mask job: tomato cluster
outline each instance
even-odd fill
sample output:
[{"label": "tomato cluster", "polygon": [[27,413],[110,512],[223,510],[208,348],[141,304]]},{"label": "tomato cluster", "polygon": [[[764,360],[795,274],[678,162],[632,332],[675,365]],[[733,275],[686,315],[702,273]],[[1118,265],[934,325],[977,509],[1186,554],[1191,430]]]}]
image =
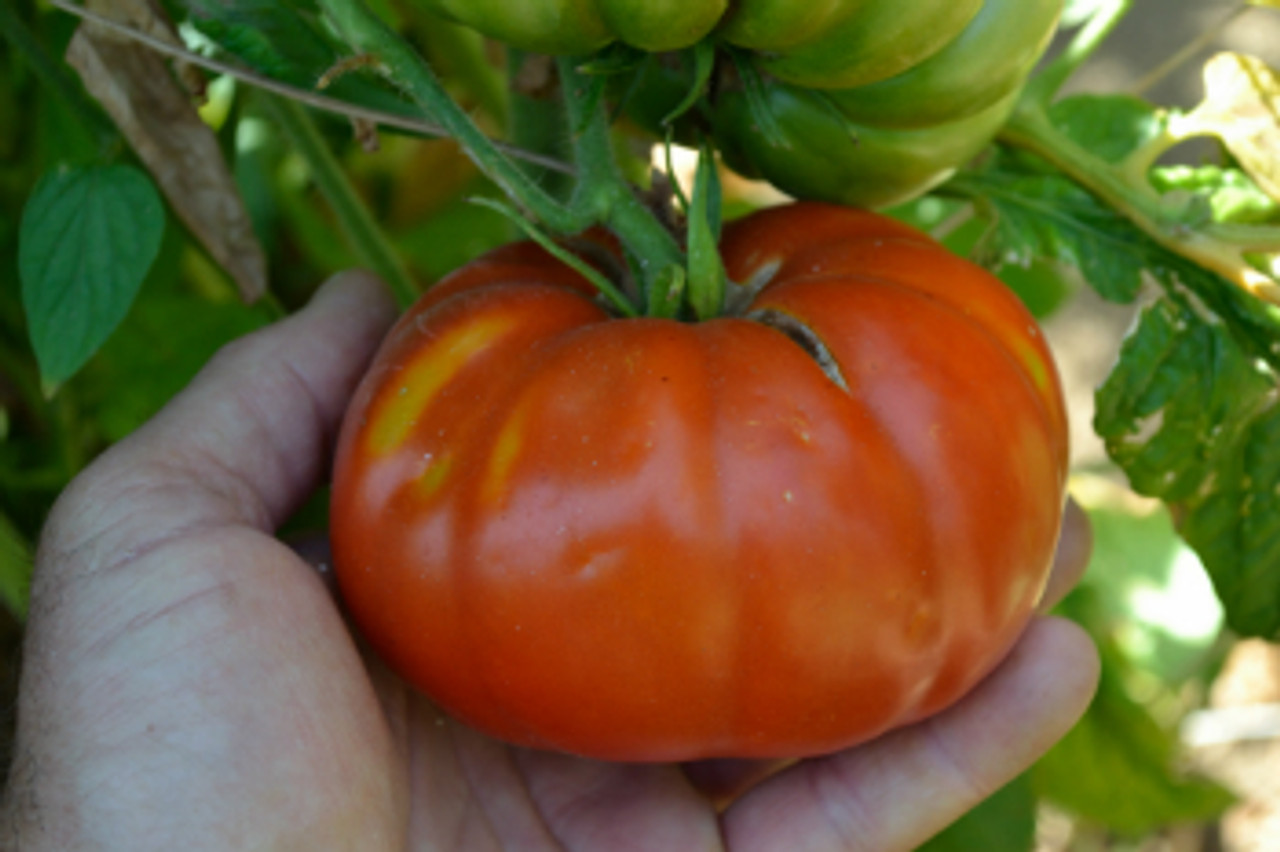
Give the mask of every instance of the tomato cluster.
[{"label": "tomato cluster", "polygon": [[1022,630],[1044,587],[1059,527],[1067,462],[1066,419],[1054,365],[1033,319],[1000,282],[913,229],[875,213],[803,202],[754,214],[727,227],[721,249],[734,288],[729,315],[700,323],[611,317],[587,281],[533,244],[510,244],[459,270],[430,291],[395,327],[359,389],[342,430],[334,478],[332,539],[341,592],[356,624],[390,665],[455,716],[508,742],[610,759],[678,760],[717,756],[798,756],[836,750],[935,712],[963,695],[998,662]]},{"label": "tomato cluster", "polygon": [[[708,38],[739,58],[735,63],[722,57],[712,96],[677,127],[691,141],[698,131],[709,134],[729,165],[746,176],[763,178],[793,196],[878,208],[905,201],[939,184],[988,145],[1010,114],[1024,82],[1054,35],[1064,0],[835,0],[818,4],[782,0],[689,0],[637,3],[632,0],[521,0],[516,3],[464,0],[414,0],[418,6],[452,18],[499,39],[533,51],[583,55],[617,40],[649,51],[676,51]],[[654,131],[698,84],[695,64],[687,53],[652,57],[635,76],[621,75],[629,115]]]}]

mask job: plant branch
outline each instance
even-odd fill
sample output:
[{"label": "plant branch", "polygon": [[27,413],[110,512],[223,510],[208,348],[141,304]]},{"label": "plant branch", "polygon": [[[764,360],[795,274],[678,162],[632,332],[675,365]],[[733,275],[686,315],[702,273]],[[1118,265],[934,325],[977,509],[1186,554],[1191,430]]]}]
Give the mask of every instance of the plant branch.
[{"label": "plant branch", "polygon": [[1023,103],[1000,133],[1000,140],[1038,155],[1123,215],[1159,244],[1234,283],[1259,298],[1280,306],[1280,283],[1255,268],[1245,257],[1247,251],[1263,251],[1280,241],[1280,228],[1209,223],[1201,228],[1187,223],[1182,206],[1172,207],[1144,180],[1135,180],[1131,169],[1105,161],[1080,146],[1053,125],[1045,111],[1035,105]]},{"label": "plant branch", "polygon": [[395,251],[348,180],[345,173],[304,109],[298,103],[266,94],[264,100],[272,117],[307,163],[313,178],[336,215],[342,231],[362,262],[387,282],[402,308],[412,304],[421,293]]},{"label": "plant branch", "polygon": [[1221,36],[1223,31],[1251,8],[1250,4],[1241,2],[1221,18],[1212,26],[1189,41],[1129,87],[1129,93],[1136,96],[1141,96],[1187,62]]},{"label": "plant branch", "polygon": [[579,179],[570,203],[573,208],[604,224],[617,236],[639,265],[642,277],[642,303],[648,304],[647,296],[670,266],[685,266],[685,256],[675,238],[636,195],[619,170],[613,150],[607,119],[607,111],[599,98],[593,98],[589,88],[599,81],[577,71],[574,60],[563,58],[558,60],[562,92],[570,128],[576,131],[572,139]]},{"label": "plant branch", "polygon": [[547,193],[498,148],[447,93],[432,70],[413,48],[396,34],[360,0],[319,0],[322,8],[350,44],[359,52],[375,57],[381,65],[385,75],[440,124],[447,134],[459,142],[463,149],[485,175],[495,182],[519,206],[554,232],[565,235],[578,233],[592,223],[577,211],[563,205]]},{"label": "plant branch", "polygon": [[[74,16],[90,21],[134,40],[157,52],[219,74],[226,75],[251,86],[326,112],[426,136],[437,137],[449,136],[448,132],[438,124],[357,105],[274,80],[251,70],[207,57],[163,41],[135,28],[83,8],[68,0],[49,0],[51,5]],[[556,172],[572,174],[572,168],[562,161],[495,141],[494,147],[513,158],[527,161]],[[0,29],[8,29],[0,17]]]}]

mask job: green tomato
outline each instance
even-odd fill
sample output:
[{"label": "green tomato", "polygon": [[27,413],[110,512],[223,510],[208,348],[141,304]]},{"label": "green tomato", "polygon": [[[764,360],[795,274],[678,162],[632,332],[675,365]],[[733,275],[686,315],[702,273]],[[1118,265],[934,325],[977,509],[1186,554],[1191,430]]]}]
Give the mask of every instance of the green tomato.
[{"label": "green tomato", "polygon": [[[989,144],[1008,117],[1027,78],[1054,35],[1063,0],[984,0],[979,11],[945,46],[898,74],[867,84],[833,89],[779,79],[779,60],[763,52],[744,54],[760,86],[748,86],[738,65],[723,61],[710,97],[676,123],[676,137],[685,141],[709,134],[728,165],[747,176],[765,179],[792,196],[876,208],[902,203],[935,187]],[[650,57],[625,102],[628,113],[638,124],[660,135],[664,118],[681,103],[694,83],[694,63],[684,53]],[[912,3],[898,6],[904,17]],[[734,33],[732,16],[724,31]],[[798,37],[800,27],[784,36]]]},{"label": "green tomato", "polygon": [[847,124],[814,90],[779,84],[768,87],[767,103],[784,137],[773,141],[751,128],[754,120],[747,99],[741,92],[728,93],[719,103],[715,116],[714,133],[726,164],[743,175],[765,179],[795,197],[877,209],[905,202],[934,188],[987,146],[1016,104],[1016,91],[976,113],[933,126],[901,129]]}]

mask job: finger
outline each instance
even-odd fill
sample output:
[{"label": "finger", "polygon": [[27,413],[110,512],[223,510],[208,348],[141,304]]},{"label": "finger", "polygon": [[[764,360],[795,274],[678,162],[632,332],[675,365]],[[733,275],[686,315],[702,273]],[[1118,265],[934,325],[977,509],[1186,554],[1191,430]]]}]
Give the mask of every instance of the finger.
[{"label": "finger", "polygon": [[682,768],[690,783],[718,809],[723,809],[750,788],[792,764],[794,760],[724,758],[704,760],[684,764]]},{"label": "finger", "polygon": [[1070,729],[1088,705],[1097,683],[1098,659],[1092,643],[1080,628],[1064,620],[1044,617],[1033,624],[1007,660],[969,696],[944,713],[847,752],[803,762],[758,785],[730,807],[723,818],[727,847],[736,850],[875,850],[881,852],[913,849],[1021,772]]},{"label": "finger", "polygon": [[1047,612],[1059,603],[1084,575],[1092,554],[1093,546],[1093,531],[1088,515],[1074,499],[1069,498],[1064,509],[1062,532],[1057,547],[1053,568],[1039,605],[1040,612]]},{"label": "finger", "polygon": [[394,317],[394,309],[382,286],[368,273],[350,272],[335,276],[318,291],[307,307],[291,317],[225,346],[182,393],[148,424],[107,452],[65,492],[45,535],[67,548],[91,540],[109,552],[127,552],[186,529],[243,523],[269,531],[285,519],[324,477],[332,438],[344,408],[375,347]]}]

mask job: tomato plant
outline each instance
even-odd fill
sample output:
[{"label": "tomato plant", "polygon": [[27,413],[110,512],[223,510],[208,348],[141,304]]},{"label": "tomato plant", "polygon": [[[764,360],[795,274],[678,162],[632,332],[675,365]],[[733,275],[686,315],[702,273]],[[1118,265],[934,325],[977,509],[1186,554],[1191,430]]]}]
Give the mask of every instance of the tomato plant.
[{"label": "tomato plant", "polygon": [[609,318],[584,280],[530,243],[503,248],[441,282],[393,330],[347,416],[335,471],[332,538],[340,586],[353,618],[382,656],[451,713],[506,741],[612,759],[670,760],[717,756],[796,756],[832,751],[939,710],[963,694],[998,661],[1021,630],[1042,591],[1057,535],[1066,471],[1066,426],[1055,368],[1033,319],[1000,282],[902,223],[850,208],[804,204],[763,212],[729,226],[721,246],[740,310],[705,323]]},{"label": "tomato plant", "polygon": [[[1218,817],[1229,800],[1217,785],[1180,770],[1197,755],[1183,712],[1217,716],[1204,699],[1238,637],[1280,637],[1280,405],[1280,206],[1275,38],[1274,0],[1165,4],[1110,0],[685,0],[170,1],[171,38],[129,46],[127,37],[163,33],[165,15],[106,0],[86,10],[60,1],[0,5],[0,37],[13,54],[0,68],[0,198],[22,217],[0,217],[0,254],[20,284],[0,306],[0,601],[21,614],[39,525],[59,491],[97,452],[148,419],[224,340],[297,308],[328,273],[358,264],[376,270],[407,309],[436,278],[518,235],[511,218],[551,248],[512,244],[436,284],[395,332],[352,417],[340,464],[335,530],[347,549],[342,582],[362,628],[399,668],[466,718],[514,739],[619,756],[822,752],[939,708],[1001,655],[1035,595],[1060,493],[1065,448],[1045,350],[1025,316],[981,274],[889,220],[805,202],[720,227],[722,221],[780,201],[756,177],[797,198],[873,207],[923,228],[1043,309],[1071,300],[1047,328],[1075,380],[1076,428],[1072,495],[1091,512],[1097,547],[1089,576],[1057,609],[1099,639],[1107,677],[1084,723],[1005,792],[1027,827],[1046,801],[1071,819],[1083,844]],[[1215,34],[1236,47],[1242,14],[1257,28],[1258,55],[1199,55]],[[115,17],[115,37],[84,24],[69,48],[71,13]],[[328,503],[315,498],[290,526],[327,526]],[[200,65],[213,69],[205,107],[192,106]],[[695,176],[683,173],[682,143],[702,149]],[[627,695],[651,699],[661,712],[627,714]],[[983,847],[1000,809],[977,820]],[[1040,61],[1060,17],[1065,37]],[[166,69],[159,44],[189,65]],[[1191,158],[1182,141],[1212,136]]]}]

